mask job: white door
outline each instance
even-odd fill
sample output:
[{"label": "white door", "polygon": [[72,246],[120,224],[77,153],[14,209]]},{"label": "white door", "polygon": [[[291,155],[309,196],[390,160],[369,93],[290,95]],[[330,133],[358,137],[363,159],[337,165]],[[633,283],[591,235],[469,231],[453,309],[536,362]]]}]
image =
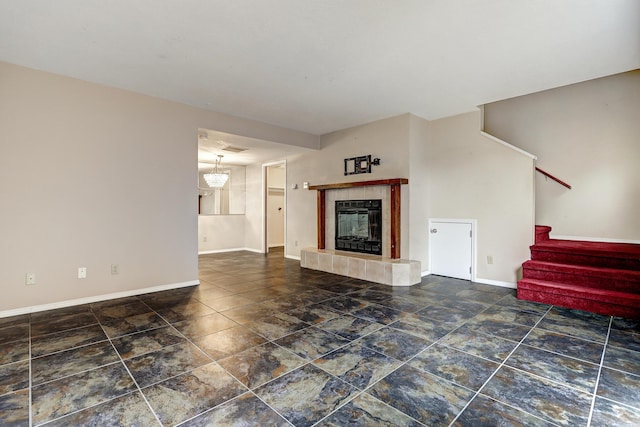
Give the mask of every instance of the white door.
[{"label": "white door", "polygon": [[430,268],[432,274],[463,279],[467,280],[471,280],[472,253],[472,223],[460,222],[440,222],[432,221],[430,224]]}]

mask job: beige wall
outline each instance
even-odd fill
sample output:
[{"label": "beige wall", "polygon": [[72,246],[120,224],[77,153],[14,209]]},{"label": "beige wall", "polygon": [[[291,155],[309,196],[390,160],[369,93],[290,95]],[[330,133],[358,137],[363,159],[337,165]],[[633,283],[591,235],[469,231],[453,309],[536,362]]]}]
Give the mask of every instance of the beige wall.
[{"label": "beige wall", "polygon": [[[302,247],[317,247],[316,228],[316,213],[317,192],[303,189],[302,184],[306,181],[313,185],[393,178],[409,178],[409,125],[410,115],[406,114],[321,136],[321,147],[319,151],[289,158],[287,162],[287,185],[298,183],[299,189],[287,191],[287,256],[298,257]],[[381,166],[373,166],[372,174],[344,175],[344,159],[368,154],[381,159]],[[409,228],[408,189],[403,188],[402,215],[402,242],[401,253],[403,258],[409,258]]]},{"label": "beige wall", "polygon": [[198,253],[211,253],[223,251],[245,249],[245,215],[198,215]]},{"label": "beige wall", "polygon": [[424,274],[429,271],[428,219],[430,191],[429,187],[428,148],[433,139],[430,122],[415,116],[410,116],[410,134],[409,138],[410,148],[410,168],[408,193],[410,233],[409,238],[410,258],[421,262],[421,268]]},{"label": "beige wall", "polygon": [[[3,296],[0,302],[0,315],[44,305],[162,286],[176,286],[197,281],[197,128],[207,128],[268,140],[315,148],[318,140],[315,136],[221,114],[0,62],[0,189],[2,208],[0,257],[4,266],[0,271],[0,285]],[[36,273],[37,285],[25,286],[26,272]],[[88,277],[82,280],[77,279],[77,267],[87,267]],[[120,274],[110,275],[110,264],[119,264]]]},{"label": "beige wall", "polygon": [[[287,166],[289,183],[297,183],[301,188],[303,181],[318,184],[402,177],[409,177],[409,184],[402,188],[402,258],[420,261],[424,272],[429,271],[429,238],[428,223],[430,218],[475,219],[478,225],[478,239],[476,259],[476,276],[479,281],[502,285],[515,285],[522,262],[529,258],[529,245],[533,244],[533,159],[480,134],[480,111],[450,118],[430,122],[408,114],[379,121],[323,136],[320,151],[289,159]],[[316,191],[290,190],[288,194],[287,251],[289,256],[297,256],[301,247],[316,246]],[[382,159],[382,165],[374,168],[372,174],[343,176],[343,158],[370,153]],[[493,265],[486,264],[487,255],[493,256]]]},{"label": "beige wall", "polygon": [[[466,219],[476,219],[478,224],[477,235],[476,274],[478,281],[500,284],[515,284],[522,263],[530,257],[529,247],[533,242],[534,218],[533,159],[480,134],[480,111],[430,122],[432,138],[427,145],[423,168],[427,174],[427,193],[428,215],[422,216],[421,221],[431,218]],[[493,264],[487,264],[487,256],[493,256]]]},{"label": "beige wall", "polygon": [[[4,296],[0,304],[0,314],[69,301],[137,291],[160,286],[175,286],[197,282],[197,128],[206,128],[283,143],[315,148],[318,137],[140,95],[11,65],[0,62],[0,193],[3,199],[2,236],[0,282]],[[527,258],[532,228],[532,161],[479,134],[479,112],[431,122],[406,114],[322,136],[320,150],[287,159],[287,183],[300,186],[287,192],[287,256],[298,257],[300,248],[316,245],[316,192],[302,189],[303,181],[317,184],[403,177],[410,178],[410,185],[402,187],[402,257],[420,260],[428,271],[428,221],[429,217],[478,218],[478,259],[494,256],[494,266],[478,265],[478,277],[495,282],[514,282],[520,263]],[[260,251],[263,242],[262,193],[262,166],[247,166],[247,204],[244,219],[244,247]],[[383,159],[371,174],[343,176],[343,158],[368,154]],[[37,286],[23,285],[26,272],[36,273]],[[88,267],[88,279],[77,280],[77,267]],[[120,265],[120,275],[110,275],[110,264]],[[236,224],[224,224],[226,233]]]},{"label": "beige wall", "polygon": [[640,241],[640,168],[638,164],[640,157],[640,69],[632,72],[616,75],[495,103],[485,106],[485,131],[538,156],[538,166],[573,186],[570,191],[537,173],[536,180],[536,223],[553,227],[552,235],[607,240]]}]

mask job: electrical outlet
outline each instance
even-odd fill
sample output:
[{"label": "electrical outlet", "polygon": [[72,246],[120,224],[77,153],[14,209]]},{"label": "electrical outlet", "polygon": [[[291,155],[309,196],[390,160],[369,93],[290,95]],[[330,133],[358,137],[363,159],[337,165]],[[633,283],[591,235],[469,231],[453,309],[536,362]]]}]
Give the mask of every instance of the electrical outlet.
[{"label": "electrical outlet", "polygon": [[87,271],[86,267],[82,267],[78,268],[78,277],[79,279],[83,279],[87,277]]},{"label": "electrical outlet", "polygon": [[488,255],[487,258],[487,264],[491,264],[489,265],[493,264],[493,257],[490,255]]},{"label": "electrical outlet", "polygon": [[203,242],[207,242],[207,236],[203,236]]},{"label": "electrical outlet", "polygon": [[28,285],[35,285],[36,283],[36,277],[35,273],[26,273],[25,280],[25,284]]},{"label": "electrical outlet", "polygon": [[119,265],[117,264],[111,264],[111,273],[112,275],[116,275],[119,274]]}]

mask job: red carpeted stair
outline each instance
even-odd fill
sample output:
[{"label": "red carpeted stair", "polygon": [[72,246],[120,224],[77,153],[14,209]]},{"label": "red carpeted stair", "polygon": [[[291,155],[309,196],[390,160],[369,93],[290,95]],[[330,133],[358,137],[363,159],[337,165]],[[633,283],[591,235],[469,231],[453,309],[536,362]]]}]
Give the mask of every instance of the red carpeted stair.
[{"label": "red carpeted stair", "polygon": [[589,311],[601,314],[640,319],[640,245],[619,243],[607,243],[549,239],[551,228],[546,226],[536,226],[536,242],[531,248],[531,259],[523,264],[523,277],[518,283],[518,298],[522,299]]}]

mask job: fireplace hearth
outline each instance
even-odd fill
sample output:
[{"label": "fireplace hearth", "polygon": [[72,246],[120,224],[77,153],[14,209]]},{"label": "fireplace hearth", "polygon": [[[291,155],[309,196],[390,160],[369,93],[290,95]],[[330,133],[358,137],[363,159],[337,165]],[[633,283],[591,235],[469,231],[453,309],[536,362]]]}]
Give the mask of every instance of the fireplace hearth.
[{"label": "fireplace hearth", "polygon": [[341,200],[335,202],[335,249],[339,250],[378,255],[382,255],[382,200],[379,199],[375,200]]},{"label": "fireplace hearth", "polygon": [[[388,179],[317,185],[310,185],[309,190],[317,191],[317,248],[301,248],[301,267],[393,286],[409,286],[421,282],[421,267],[419,261],[400,258],[401,238],[401,186],[409,183],[406,178],[392,178]],[[340,210],[335,202],[348,202],[348,198],[357,205],[346,207],[353,210],[343,220],[343,227],[350,237],[342,239],[342,248],[335,237],[340,234],[340,221],[333,211],[334,205],[336,211]],[[354,243],[356,251],[361,243],[367,251],[367,240],[370,247],[379,246],[375,255],[371,252],[357,253],[351,247]],[[380,209],[378,213],[370,213],[368,209],[377,203]],[[381,223],[377,227],[373,225],[378,219]],[[386,191],[374,187],[388,187]],[[345,248],[347,241],[350,248]],[[332,203],[327,202],[328,197]]]}]

